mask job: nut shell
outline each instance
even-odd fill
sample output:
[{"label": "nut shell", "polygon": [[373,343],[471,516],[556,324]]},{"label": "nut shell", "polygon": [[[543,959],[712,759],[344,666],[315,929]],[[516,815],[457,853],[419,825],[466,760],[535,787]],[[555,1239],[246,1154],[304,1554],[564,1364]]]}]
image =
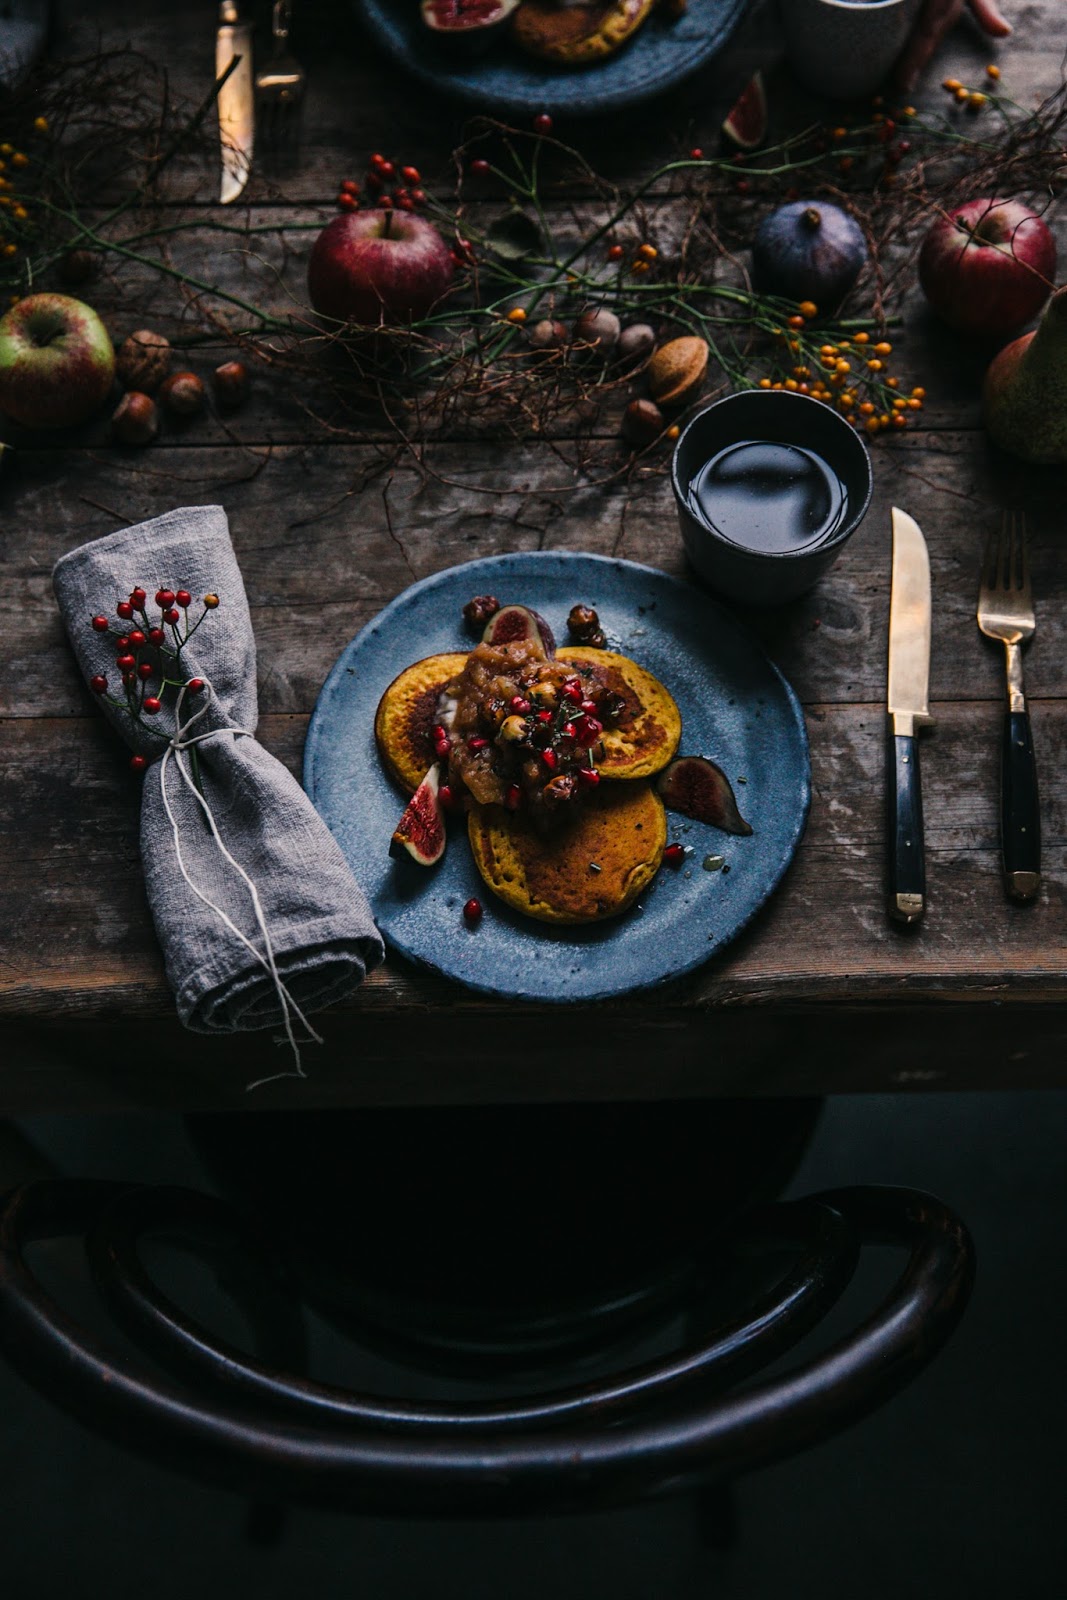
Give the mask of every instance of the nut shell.
[{"label": "nut shell", "polygon": [[172,355],[171,346],[164,336],[151,330],[138,330],[129,336],[120,347],[116,363],[118,377],[127,389],[151,395],[160,386],[169,371]]},{"label": "nut shell", "polygon": [[250,379],[247,369],[243,363],[235,360],[223,364],[216,368],[214,375],[214,385],[216,400],[222,409],[233,410],[241,406],[247,398],[250,390]]},{"label": "nut shell", "polygon": [[148,445],[155,437],[159,428],[159,415],[157,406],[150,396],[140,391],[130,390],[122,398],[111,419],[113,436],[118,443],[134,446]]},{"label": "nut shell", "polygon": [[659,405],[670,406],[682,405],[695,396],[704,380],[708,364],[709,352],[707,342],[696,336],[684,336],[668,342],[653,354],[647,368],[650,395]]},{"label": "nut shell", "polygon": [[160,388],[159,398],[166,410],[176,417],[192,417],[204,409],[206,394],[202,381],[194,372],[182,371],[168,376]]},{"label": "nut shell", "polygon": [[644,447],[659,437],[665,426],[665,419],[658,406],[651,400],[641,398],[630,401],[625,411],[622,424],[623,437],[631,444],[638,447]]}]

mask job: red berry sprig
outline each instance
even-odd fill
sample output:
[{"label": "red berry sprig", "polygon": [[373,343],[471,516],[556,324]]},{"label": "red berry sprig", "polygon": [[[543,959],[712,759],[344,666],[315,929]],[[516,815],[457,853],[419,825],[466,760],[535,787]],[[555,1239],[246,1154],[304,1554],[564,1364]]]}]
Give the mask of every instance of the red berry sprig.
[{"label": "red berry sprig", "polygon": [[[127,713],[140,728],[166,742],[170,737],[144,719],[158,717],[164,706],[165,690],[184,691],[196,697],[207,689],[206,679],[196,676],[186,678],[182,671],[182,651],[206,616],[220,605],[219,596],[213,592],[202,596],[200,615],[191,620],[189,612],[195,601],[190,589],[159,587],[153,598],[159,616],[150,616],[148,591],[139,585],[115,604],[114,613],[119,620],[115,626],[103,612],[90,618],[90,628],[97,634],[110,634],[116,650],[115,660],[124,693],[122,698],[110,695],[107,674],[97,673],[89,680],[92,691]],[[150,763],[139,753],[131,758],[131,769],[142,773]]]},{"label": "red berry sprig", "polygon": [[370,158],[362,183],[352,178],[341,180],[335,202],[342,213],[355,213],[365,203],[380,209],[414,211],[425,205],[427,197],[421,186],[421,175],[415,166],[388,159],[380,153],[374,153]]}]

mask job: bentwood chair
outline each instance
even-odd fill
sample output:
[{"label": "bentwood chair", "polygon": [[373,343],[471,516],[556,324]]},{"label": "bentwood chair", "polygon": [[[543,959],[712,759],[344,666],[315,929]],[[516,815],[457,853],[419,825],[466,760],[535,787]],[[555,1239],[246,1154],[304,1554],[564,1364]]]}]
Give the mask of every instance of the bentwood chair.
[{"label": "bentwood chair", "polygon": [[[929,1362],[956,1326],[970,1293],[974,1256],[964,1225],[937,1199],[908,1189],[864,1187],[775,1202],[812,1128],[812,1106],[711,1101],[700,1105],[368,1112],[200,1119],[191,1132],[224,1199],[184,1189],[62,1179],[27,1185],[6,1195],[0,1213],[0,1350],[29,1383],[95,1430],[167,1466],[274,1503],[311,1503],[367,1513],[440,1516],[580,1510],[680,1490],[704,1491],[828,1436],[887,1400]],[[417,1371],[411,1396],[373,1393],[308,1377],[305,1307]],[[211,1260],[254,1333],[252,1353],[181,1307],[148,1270],[160,1237],[194,1245]],[[114,1321],[146,1359],[73,1319],[33,1273],[33,1242],[72,1231],[83,1235],[93,1278]],[[903,1267],[879,1305],[820,1350],[806,1350],[783,1372],[780,1358],[813,1332],[846,1290],[862,1253],[889,1244],[903,1253]],[[670,1351],[648,1343],[681,1323],[685,1332]]]}]

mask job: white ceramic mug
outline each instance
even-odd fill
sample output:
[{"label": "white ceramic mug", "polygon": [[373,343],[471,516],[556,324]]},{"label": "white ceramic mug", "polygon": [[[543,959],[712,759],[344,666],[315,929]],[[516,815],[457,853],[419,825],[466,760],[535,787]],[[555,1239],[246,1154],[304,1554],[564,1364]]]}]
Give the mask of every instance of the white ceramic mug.
[{"label": "white ceramic mug", "polygon": [[872,94],[880,87],[904,47],[922,4],[922,0],[779,0],[788,62],[802,83],[819,93],[836,98],[855,98]]}]

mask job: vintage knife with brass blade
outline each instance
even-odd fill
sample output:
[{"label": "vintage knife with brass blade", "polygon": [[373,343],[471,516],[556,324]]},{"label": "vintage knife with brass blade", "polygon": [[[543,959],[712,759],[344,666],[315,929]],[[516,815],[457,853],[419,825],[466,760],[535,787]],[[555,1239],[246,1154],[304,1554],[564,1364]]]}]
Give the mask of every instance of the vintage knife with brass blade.
[{"label": "vintage knife with brass blade", "polygon": [[237,7],[232,0],[222,0],[217,31],[215,61],[216,79],[221,79],[236,57],[237,63],[218,91],[218,112],[221,159],[220,203],[232,203],[244,191],[251,168],[254,140],[254,99],[251,25],[240,22]]},{"label": "vintage knife with brass blade", "polygon": [[887,780],[889,911],[893,919],[912,924],[922,917],[925,907],[925,874],[922,802],[917,729],[932,724],[928,709],[928,693],[931,629],[931,591],[928,552],[917,522],[898,508],[892,508],[893,547],[888,659],[888,705],[889,727]]}]

